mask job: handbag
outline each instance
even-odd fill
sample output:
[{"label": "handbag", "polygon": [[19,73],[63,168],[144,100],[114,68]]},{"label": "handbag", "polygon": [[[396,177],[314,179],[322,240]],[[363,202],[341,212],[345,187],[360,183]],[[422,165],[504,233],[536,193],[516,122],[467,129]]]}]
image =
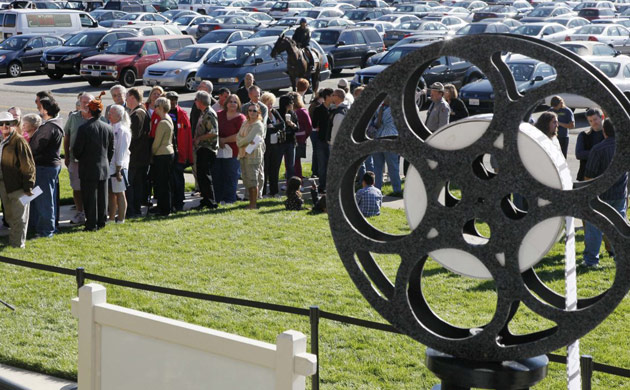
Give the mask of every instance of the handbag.
[{"label": "handbag", "polygon": [[307,146],[306,148],[306,143],[302,144],[298,144],[296,147],[295,157],[298,158],[306,158],[306,152]]}]

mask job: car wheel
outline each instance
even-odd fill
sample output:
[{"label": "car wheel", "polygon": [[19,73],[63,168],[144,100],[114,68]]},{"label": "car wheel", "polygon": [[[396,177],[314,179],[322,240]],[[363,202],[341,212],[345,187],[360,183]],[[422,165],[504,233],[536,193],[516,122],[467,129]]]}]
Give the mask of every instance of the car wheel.
[{"label": "car wheel", "polygon": [[20,76],[22,71],[22,67],[20,63],[16,62],[13,62],[8,66],[7,70],[7,74],[11,77],[16,77]]},{"label": "car wheel", "polygon": [[136,80],[136,76],[135,72],[131,69],[127,69],[122,73],[121,80],[121,84],[126,87],[129,88],[134,87],[135,85]]},{"label": "car wheel", "polygon": [[189,92],[195,92],[197,83],[195,80],[195,73],[191,73],[186,79],[185,84],[185,89]]},{"label": "car wheel", "polygon": [[99,87],[101,85],[103,81],[102,80],[98,80],[92,79],[90,80],[88,80],[89,85],[93,87]]},{"label": "car wheel", "polygon": [[55,80],[59,80],[63,78],[64,74],[65,73],[59,72],[46,72],[47,76],[51,79]]}]

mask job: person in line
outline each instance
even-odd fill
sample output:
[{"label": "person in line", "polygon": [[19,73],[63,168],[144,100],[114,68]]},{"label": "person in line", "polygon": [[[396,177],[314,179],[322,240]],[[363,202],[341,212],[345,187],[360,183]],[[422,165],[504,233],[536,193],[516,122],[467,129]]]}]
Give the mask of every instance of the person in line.
[{"label": "person in line", "polygon": [[155,193],[157,200],[157,206],[150,209],[149,212],[164,216],[168,216],[172,210],[171,185],[171,181],[174,152],[173,142],[174,126],[170,116],[168,114],[171,109],[171,103],[166,97],[160,97],[155,102],[155,113],[160,119],[155,134],[152,145],[152,164],[153,176],[155,187]]},{"label": "person in line", "polygon": [[0,197],[4,210],[3,214],[9,226],[9,246],[20,248],[25,247],[27,229],[29,218],[30,203],[23,205],[19,198],[25,195],[30,196],[35,185],[36,168],[34,159],[30,148],[26,140],[17,133],[17,120],[8,112],[0,112],[0,127],[2,138],[0,145]]},{"label": "person in line", "polygon": [[[242,112],[247,116],[248,108],[252,105],[258,105],[259,109],[261,112],[263,125],[267,123],[268,117],[268,110],[266,105],[260,101],[261,91],[259,87],[254,85],[249,88],[249,102],[243,104],[242,108]],[[259,189],[259,197],[262,198],[262,190],[264,186],[265,181],[264,172],[264,165],[262,170],[257,171],[259,175],[257,188]]]},{"label": "person in line", "polygon": [[307,79],[303,78],[298,78],[296,81],[296,92],[303,98],[308,91],[310,87],[310,83]]},{"label": "person in line", "polygon": [[[155,103],[159,97],[164,97],[165,93],[164,89],[160,86],[154,86],[150,91],[149,96],[145,104],[145,108],[149,114],[150,117],[152,117],[155,109]],[[156,120],[156,125],[160,121]],[[153,119],[152,122],[153,124]]]},{"label": "person in line", "polygon": [[324,99],[319,96],[319,91],[314,91],[314,94],[309,104],[308,111],[312,124],[312,131],[310,137],[312,147],[311,166],[312,178],[319,177],[318,156],[319,153],[317,149],[318,145],[318,130],[314,123],[314,117],[315,109],[323,103]]},{"label": "person in line", "polygon": [[[372,154],[372,158],[374,169],[373,175],[375,176],[375,180],[374,184],[377,189],[381,190],[383,182],[383,172],[386,163],[387,169],[391,183],[393,188],[393,192],[392,196],[402,197],[402,191],[400,173],[400,157],[397,153],[391,152],[380,152]],[[386,97],[381,105],[378,109],[373,119],[373,125],[377,130],[376,138],[383,138],[398,137],[398,132],[394,122],[389,101],[389,97]]]},{"label": "person in line", "polygon": [[[249,199],[249,204],[248,209],[257,209],[258,187],[258,178],[263,174],[261,173],[263,160],[265,131],[262,119],[262,114],[260,108],[257,104],[253,104],[248,108],[247,115],[247,120],[242,126],[237,135],[236,141],[239,148],[239,153],[238,157],[241,165],[241,173],[243,184],[247,190]],[[250,146],[250,150],[246,149]]]},{"label": "person in line", "polygon": [[302,180],[296,176],[292,176],[288,181],[286,192],[287,199],[285,199],[284,204],[286,210],[302,210],[303,208],[304,201],[301,194]]},{"label": "person in line", "polygon": [[117,84],[110,88],[110,94],[114,103],[106,107],[105,114],[105,119],[109,118],[109,111],[111,107],[115,104],[125,107],[125,99],[127,90],[123,85]]},{"label": "person in line", "polygon": [[370,217],[380,215],[380,211],[382,203],[382,194],[380,190],[374,186],[375,175],[374,172],[368,171],[363,175],[362,188],[358,190],[355,196],[357,205],[363,216]]},{"label": "person in line", "polygon": [[604,136],[602,131],[603,127],[603,112],[598,108],[592,108],[586,111],[586,116],[590,126],[588,130],[580,132],[576,141],[575,152],[576,157],[580,162],[579,169],[577,175],[577,181],[585,181],[584,174],[591,149],[603,140]]},{"label": "person in line", "polygon": [[256,85],[254,75],[251,73],[247,73],[244,77],[243,81],[236,92],[243,106],[244,105],[249,102],[250,98],[249,95],[249,91],[252,86]]},{"label": "person in line", "polygon": [[[202,113],[193,102],[193,104],[190,112],[191,132],[191,136],[194,140],[196,128]],[[212,100],[213,85],[211,81],[207,80],[203,80],[198,86],[196,91],[198,92],[202,91],[206,92],[210,95]],[[195,183],[195,189],[194,194],[199,192],[199,184],[197,179],[196,164],[196,155],[197,154],[193,153],[193,163],[192,167],[193,175]]]},{"label": "person in line", "polygon": [[114,136],[111,126],[99,120],[104,107],[101,101],[99,97],[89,102],[88,107],[91,117],[88,121],[79,127],[73,149],[73,154],[79,161],[79,175],[81,183],[83,201],[86,218],[85,231],[95,231],[104,227],[107,219],[107,184],[109,165],[114,153]]},{"label": "person in line", "polygon": [[333,144],[342,122],[346,115],[349,107],[345,103],[345,99],[346,93],[341,89],[335,89],[332,95],[332,102],[335,106],[335,108],[331,110],[330,114],[331,118],[331,124],[330,131],[327,137],[327,141],[332,148]]},{"label": "person in line", "polygon": [[178,104],[179,95],[175,91],[170,91],[166,94],[166,98],[170,101],[170,108],[169,115],[172,121],[174,127],[173,140],[174,156],[171,179],[172,199],[172,203],[174,211],[183,211],[185,196],[185,182],[184,171],[186,167],[194,164],[192,133],[188,114]]},{"label": "person in line", "polygon": [[[295,151],[296,141],[295,135],[299,130],[298,119],[294,109],[294,101],[292,95],[288,94],[280,97],[278,112],[285,122],[285,129],[284,140],[280,140],[275,146],[277,153],[274,153],[275,158],[272,162],[273,166],[271,171],[278,175],[282,160],[284,157],[285,169],[285,181],[294,176]],[[281,189],[286,191],[286,185]]]},{"label": "person in line", "polygon": [[39,237],[52,237],[56,229],[55,225],[57,209],[56,204],[58,187],[57,186],[58,176],[61,169],[61,163],[60,150],[63,139],[62,120],[59,116],[60,108],[56,102],[47,98],[40,99],[42,123],[32,136],[29,143],[32,151],[36,167],[36,185],[43,191],[41,195],[34,199],[31,203],[29,222],[31,228]]},{"label": "person in line", "polygon": [[223,108],[217,112],[219,134],[219,149],[212,172],[216,201],[220,203],[229,204],[236,202],[237,198],[237,187],[239,176],[240,164],[238,160],[238,148],[236,144],[236,138],[239,131],[246,118],[241,112],[240,100],[236,94],[228,96],[225,100]]},{"label": "person in line", "polygon": [[469,113],[464,102],[458,97],[458,92],[455,86],[449,83],[444,85],[444,97],[449,106],[450,110],[449,123],[468,117]]},{"label": "person in line", "polygon": [[74,224],[83,224],[85,221],[85,216],[81,191],[79,175],[79,164],[73,153],[73,148],[79,127],[87,122],[91,117],[88,109],[88,105],[90,101],[94,100],[94,96],[88,93],[83,93],[79,99],[79,109],[69,115],[64,127],[64,137],[63,144],[65,160],[65,164],[68,170],[70,181],[70,185],[73,191],[73,199],[76,210],[75,215],[71,218],[70,222]]},{"label": "person in line", "polygon": [[34,133],[41,125],[42,121],[40,116],[33,113],[24,115],[21,119],[21,125],[22,129],[21,133],[24,139],[28,142]]},{"label": "person in line", "polygon": [[306,158],[307,141],[311,134],[312,130],[312,122],[309,113],[304,104],[302,95],[297,92],[291,92],[290,94],[293,98],[294,111],[297,117],[297,120],[299,131],[295,134],[297,146],[296,147],[294,168],[296,176],[303,180],[304,179],[301,161],[302,158]]},{"label": "person in line", "polygon": [[219,145],[218,138],[219,131],[217,115],[214,110],[210,107],[211,103],[210,96],[208,93],[202,91],[196,93],[195,100],[197,107],[203,114],[197,126],[193,142],[196,154],[197,173],[197,177],[202,198],[200,204],[196,209],[201,210],[205,208],[214,209],[218,207],[216,200],[213,184],[212,170],[215,162]]},{"label": "person in line", "polygon": [[349,110],[354,102],[354,98],[353,94],[350,93],[349,87],[349,83],[346,78],[342,78],[338,80],[337,88],[343,90],[345,94],[343,103],[346,105]]},{"label": "person in line", "polygon": [[550,138],[556,148],[561,152],[561,146],[558,140],[557,136],[559,127],[558,119],[556,114],[548,111],[541,114],[535,123],[534,126]]},{"label": "person in line", "polygon": [[38,91],[36,94],[35,104],[36,104],[37,111],[40,112],[41,108],[41,102],[40,104],[41,99],[46,98],[47,98],[52,101],[54,101],[55,100],[53,95],[51,91],[47,91],[41,90],[43,91]]},{"label": "person in line", "polygon": [[127,92],[126,99],[126,106],[129,111],[130,121],[131,139],[129,147],[130,152],[129,171],[129,186],[126,193],[126,197],[128,202],[127,214],[127,218],[135,218],[141,216],[142,210],[142,202],[146,190],[145,187],[147,182],[149,165],[151,158],[151,150],[152,142],[149,137],[150,127],[150,120],[147,112],[142,103],[142,94],[140,90],[136,88],[132,88]]},{"label": "person in line", "polygon": [[[260,99],[266,106],[268,110],[268,118],[266,123],[265,140],[265,147],[263,161],[264,176],[263,187],[261,191],[263,196],[278,197],[279,166],[274,172],[274,161],[278,159],[281,161],[282,156],[277,157],[276,154],[280,152],[276,147],[279,141],[285,139],[285,122],[278,110],[273,107],[275,103],[276,99],[275,95],[269,92],[265,92]],[[267,184],[269,184],[269,192],[267,192]]]},{"label": "person in line", "polygon": [[230,90],[226,88],[220,88],[218,92],[218,101],[216,101],[212,106],[213,111],[214,109],[217,113],[222,110],[223,110],[226,104],[227,99],[231,94]]},{"label": "person in line", "polygon": [[13,106],[8,109],[8,111],[13,117],[13,118],[17,120],[16,129],[16,130],[21,136],[21,122],[22,112],[20,108],[15,106]]},{"label": "person in line", "polygon": [[122,105],[114,104],[109,107],[108,120],[111,125],[114,136],[114,154],[109,166],[109,221],[114,221],[119,224],[124,223],[127,210],[127,202],[125,192],[129,185],[128,176],[128,172],[130,157],[129,147],[131,140],[130,119],[125,109]]},{"label": "person in line", "polygon": [[317,150],[318,172],[319,183],[318,190],[321,194],[326,192],[326,175],[330,153],[330,147],[328,143],[329,136],[331,125],[329,108],[333,102],[333,89],[329,88],[325,88],[319,91],[319,98],[322,99],[322,103],[314,109],[312,117],[313,132],[317,134],[316,141],[313,148]]},{"label": "person in line", "polygon": [[[585,169],[584,176],[585,180],[593,179],[604,173],[611,163],[614,156],[616,147],[615,138],[615,129],[613,123],[607,118],[603,123],[603,130],[604,140],[592,147]],[[584,235],[585,246],[583,254],[584,266],[591,268],[597,268],[599,265],[599,255],[602,239],[602,233],[595,225],[585,220]],[[624,172],[615,184],[598,197],[600,199],[615,209],[625,221],[626,220],[627,200],[628,172]],[[610,256],[614,258],[614,253],[610,247],[609,252]]]},{"label": "person in line", "polygon": [[450,117],[450,107],[444,98],[445,89],[443,84],[439,82],[434,82],[430,88],[430,97],[431,103],[428,109],[425,124],[430,131],[435,131],[449,123]]},{"label": "person in line", "polygon": [[567,157],[569,141],[569,129],[575,128],[575,121],[573,111],[565,106],[564,100],[559,96],[552,96],[550,104],[551,108],[549,110],[557,115],[558,123],[558,135],[557,137],[561,147],[562,152],[565,158]]}]

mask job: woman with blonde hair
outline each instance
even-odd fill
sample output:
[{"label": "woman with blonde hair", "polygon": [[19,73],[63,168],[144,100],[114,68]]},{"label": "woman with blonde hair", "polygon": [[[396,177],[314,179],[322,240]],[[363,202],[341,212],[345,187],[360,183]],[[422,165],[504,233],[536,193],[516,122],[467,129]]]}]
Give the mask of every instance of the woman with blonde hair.
[{"label": "woman with blonde hair", "polygon": [[447,84],[443,86],[445,90],[444,97],[450,107],[450,112],[449,123],[468,117],[469,113],[464,102],[458,98],[458,93],[456,87],[452,84]]},{"label": "woman with blonde hair", "polygon": [[114,156],[110,162],[109,171],[110,178],[109,193],[109,220],[118,223],[124,223],[127,207],[125,191],[129,185],[128,176],[127,172],[129,167],[130,155],[129,147],[131,140],[130,119],[123,106],[116,104],[110,106],[107,114],[109,123],[111,124],[114,135]]},{"label": "woman with blonde hair", "polygon": [[247,189],[249,198],[249,209],[256,209],[256,205],[258,194],[258,178],[261,172],[265,147],[264,139],[265,135],[265,130],[262,121],[262,115],[260,107],[256,104],[251,104],[247,110],[247,121],[244,122],[236,138],[236,142],[239,149],[238,157],[241,165],[241,177],[244,185]]},{"label": "woman with blonde hair", "polygon": [[172,142],[174,129],[172,121],[168,113],[171,108],[170,101],[164,97],[160,97],[155,102],[155,113],[159,116],[160,120],[156,128],[155,135],[152,145],[152,150],[153,162],[151,168],[155,185],[155,194],[157,198],[157,206],[149,210],[152,213],[158,213],[164,217],[170,214],[172,205],[171,200],[171,187],[170,183],[171,171],[174,154],[174,150]]}]

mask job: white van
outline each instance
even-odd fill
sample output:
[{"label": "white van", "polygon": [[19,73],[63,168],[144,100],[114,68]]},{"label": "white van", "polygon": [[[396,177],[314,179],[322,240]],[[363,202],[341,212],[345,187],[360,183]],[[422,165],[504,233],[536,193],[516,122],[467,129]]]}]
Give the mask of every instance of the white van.
[{"label": "white van", "polygon": [[98,23],[86,12],[69,10],[54,10],[48,9],[44,10],[32,9],[12,9],[0,11],[0,32],[3,39],[16,35],[33,33],[62,35],[68,33],[75,33],[87,28],[98,27]]}]

